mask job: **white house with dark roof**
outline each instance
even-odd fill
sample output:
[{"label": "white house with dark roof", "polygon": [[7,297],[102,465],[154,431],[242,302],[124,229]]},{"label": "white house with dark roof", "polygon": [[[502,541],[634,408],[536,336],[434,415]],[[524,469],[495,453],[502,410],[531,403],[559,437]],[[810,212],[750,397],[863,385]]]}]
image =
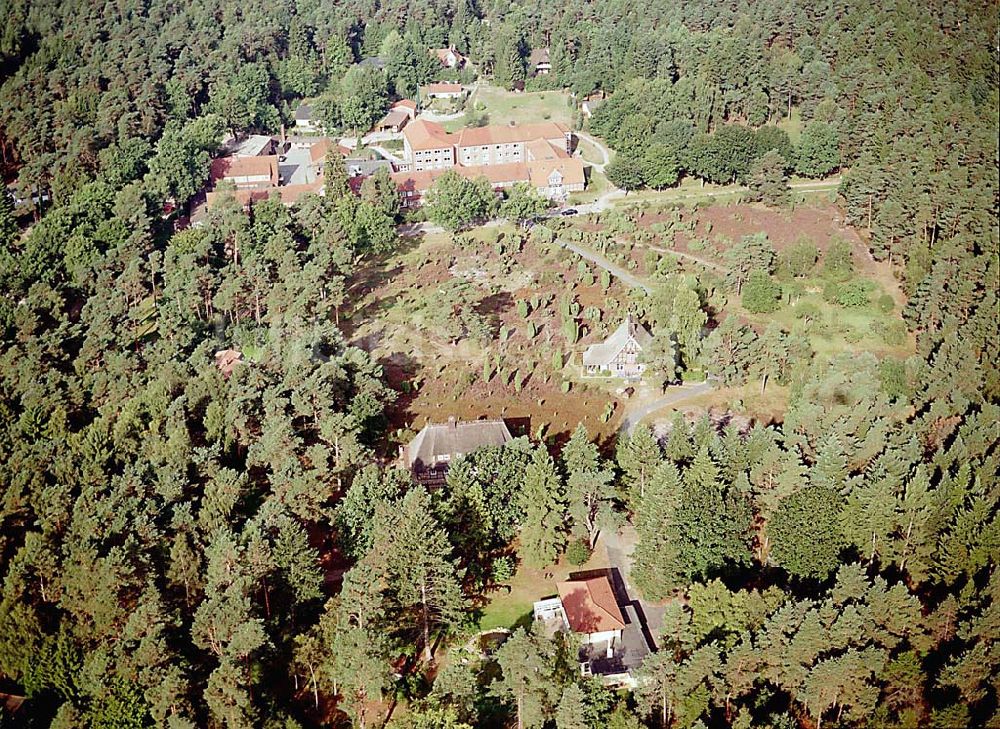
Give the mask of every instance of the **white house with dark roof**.
[{"label": "white house with dark roof", "polygon": [[296,130],[304,132],[314,132],[319,131],[321,126],[315,116],[313,107],[310,104],[300,103],[294,113],[295,126]]},{"label": "white house with dark roof", "polygon": [[430,486],[438,486],[444,483],[450,463],[463,456],[489,446],[502,446],[514,439],[503,419],[460,422],[452,417],[445,423],[428,423],[402,452],[403,461],[418,482]]},{"label": "white house with dark roof", "polygon": [[551,635],[557,632],[571,632],[577,637],[579,644],[578,660],[582,675],[598,675],[607,686],[635,688],[634,674],[650,651],[650,646],[633,602],[623,593],[621,603],[608,574],[581,573],[557,584],[557,596],[534,602],[533,613],[545,634]]},{"label": "white house with dark roof", "polygon": [[618,328],[603,342],[590,345],[584,353],[582,359],[584,375],[603,375],[627,378],[637,378],[641,376],[646,366],[642,358],[642,353],[652,343],[652,336],[647,329],[629,314]]}]

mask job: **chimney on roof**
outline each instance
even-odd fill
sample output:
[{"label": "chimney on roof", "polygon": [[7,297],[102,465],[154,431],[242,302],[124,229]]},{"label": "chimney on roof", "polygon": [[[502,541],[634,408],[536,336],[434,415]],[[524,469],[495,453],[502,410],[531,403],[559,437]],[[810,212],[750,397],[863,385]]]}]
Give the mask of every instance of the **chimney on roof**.
[{"label": "chimney on roof", "polygon": [[456,422],[456,418],[453,416],[449,416],[447,423],[447,424],[449,428],[454,430],[455,429],[457,424]]}]

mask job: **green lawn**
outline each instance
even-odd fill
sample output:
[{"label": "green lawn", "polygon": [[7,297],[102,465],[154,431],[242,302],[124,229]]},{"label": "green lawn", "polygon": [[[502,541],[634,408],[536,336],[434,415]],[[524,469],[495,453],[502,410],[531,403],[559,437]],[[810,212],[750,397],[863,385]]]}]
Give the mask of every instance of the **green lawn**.
[{"label": "green lawn", "polygon": [[474,100],[477,109],[484,109],[488,115],[490,124],[505,124],[512,122],[521,124],[553,121],[571,124],[573,109],[569,104],[569,95],[562,91],[531,92],[527,93],[512,92],[490,86],[482,86],[476,91]]},{"label": "green lawn", "polygon": [[534,601],[557,594],[556,582],[567,580],[571,573],[608,568],[607,552],[600,540],[591,558],[584,566],[573,566],[562,560],[557,564],[545,570],[535,570],[521,564],[510,584],[510,592],[503,588],[494,592],[490,601],[483,607],[479,625],[480,630],[488,630],[496,628],[513,628],[518,625],[531,624]]},{"label": "green lawn", "polygon": [[580,137],[577,144],[577,148],[582,158],[587,162],[594,164],[601,164],[603,161],[603,157],[598,149],[589,141]]},{"label": "green lawn", "polygon": [[[770,321],[777,321],[786,332],[805,329],[811,346],[818,355],[831,355],[845,351],[871,351],[879,354],[903,357],[913,353],[913,344],[909,335],[903,345],[889,345],[873,328],[873,324],[900,318],[898,308],[890,313],[883,313],[873,304],[858,308],[844,307],[829,303],[818,293],[808,293],[800,298],[792,305],[787,304],[772,314],[752,314],[743,309],[736,296],[730,307],[759,328],[763,328]],[[808,323],[800,317],[807,310],[816,312],[815,323]],[[815,288],[822,286],[822,281],[818,279],[807,281]],[[873,293],[873,299],[883,292],[879,290]]]},{"label": "green lawn", "polygon": [[801,112],[797,106],[793,106],[790,117],[784,118],[776,125],[787,133],[793,143],[797,144],[800,138],[802,129],[802,123]]},{"label": "green lawn", "polygon": [[610,184],[602,173],[594,168],[590,168],[588,183],[585,191],[570,193],[568,200],[569,205],[579,205],[593,202],[603,194],[610,189]]}]

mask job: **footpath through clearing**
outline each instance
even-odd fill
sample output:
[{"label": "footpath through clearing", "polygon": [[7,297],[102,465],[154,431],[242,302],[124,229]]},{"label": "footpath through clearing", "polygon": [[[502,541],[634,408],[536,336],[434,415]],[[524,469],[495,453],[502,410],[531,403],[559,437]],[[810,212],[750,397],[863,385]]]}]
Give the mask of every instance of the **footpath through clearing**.
[{"label": "footpath through clearing", "polygon": [[712,390],[711,382],[707,380],[700,383],[675,386],[669,388],[667,393],[654,399],[647,399],[624,416],[619,427],[619,433],[630,433],[638,423],[648,416],[662,409],[687,399],[696,397],[707,393]]},{"label": "footpath through clearing", "polygon": [[621,267],[609,261],[599,254],[568,241],[557,239],[556,243],[592,262],[620,279],[630,287],[642,289],[647,294],[652,293],[653,289],[648,285]]}]

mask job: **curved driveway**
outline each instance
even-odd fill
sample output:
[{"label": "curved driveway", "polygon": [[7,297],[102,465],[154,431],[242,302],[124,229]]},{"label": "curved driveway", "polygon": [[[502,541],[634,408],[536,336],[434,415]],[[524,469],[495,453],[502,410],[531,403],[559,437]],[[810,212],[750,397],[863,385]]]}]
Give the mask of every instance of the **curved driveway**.
[{"label": "curved driveway", "polygon": [[661,397],[645,402],[639,407],[626,414],[619,427],[619,432],[629,432],[646,417],[657,411],[681,401],[707,393],[712,390],[711,382],[707,380],[703,382],[691,385],[682,385],[670,388],[669,392]]}]

